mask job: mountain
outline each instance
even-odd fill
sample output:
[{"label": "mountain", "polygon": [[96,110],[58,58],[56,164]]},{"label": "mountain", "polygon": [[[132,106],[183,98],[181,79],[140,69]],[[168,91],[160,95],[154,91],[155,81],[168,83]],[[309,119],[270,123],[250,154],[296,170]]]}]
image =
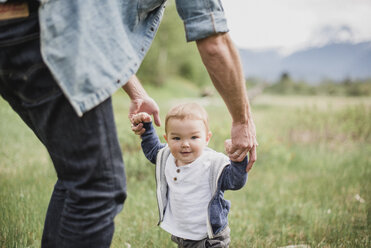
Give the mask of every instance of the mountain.
[{"label": "mountain", "polygon": [[298,51],[287,56],[282,56],[277,50],[257,51],[240,49],[240,54],[246,77],[254,77],[269,81],[277,81],[283,72],[287,72],[294,80],[304,80],[312,83],[316,83],[324,79],[331,79],[336,81],[340,81],[346,78],[359,79],[371,78],[371,42],[364,42],[355,44],[346,42],[340,43],[332,43],[319,47],[313,47]]}]

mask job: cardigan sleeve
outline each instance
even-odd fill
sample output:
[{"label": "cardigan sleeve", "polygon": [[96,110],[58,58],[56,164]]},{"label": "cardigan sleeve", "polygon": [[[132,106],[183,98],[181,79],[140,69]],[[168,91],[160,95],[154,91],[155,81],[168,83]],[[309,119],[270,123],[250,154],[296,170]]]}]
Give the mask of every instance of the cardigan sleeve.
[{"label": "cardigan sleeve", "polygon": [[141,145],[144,154],[148,160],[154,164],[156,163],[156,159],[157,157],[158,151],[164,147],[165,147],[165,144],[161,143],[157,134],[151,122],[146,122],[148,123],[144,123],[143,127],[144,127],[146,131],[141,135],[142,140]]},{"label": "cardigan sleeve", "polygon": [[235,162],[231,161],[230,165],[226,166],[224,169],[220,178],[221,186],[221,190],[237,190],[241,189],[246,183],[247,179],[246,165],[247,167],[248,162],[247,155],[244,160],[241,162]]}]

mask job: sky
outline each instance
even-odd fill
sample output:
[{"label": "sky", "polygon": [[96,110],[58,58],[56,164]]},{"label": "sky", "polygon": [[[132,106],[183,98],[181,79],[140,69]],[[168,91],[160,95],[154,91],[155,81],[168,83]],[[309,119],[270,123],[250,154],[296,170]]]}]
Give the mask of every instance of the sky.
[{"label": "sky", "polygon": [[232,39],[239,48],[244,48],[257,50],[278,49],[281,53],[286,54],[308,47],[317,46],[321,46],[332,41],[343,41],[355,43],[366,41],[371,41],[371,0],[222,0],[223,5],[228,22]]}]

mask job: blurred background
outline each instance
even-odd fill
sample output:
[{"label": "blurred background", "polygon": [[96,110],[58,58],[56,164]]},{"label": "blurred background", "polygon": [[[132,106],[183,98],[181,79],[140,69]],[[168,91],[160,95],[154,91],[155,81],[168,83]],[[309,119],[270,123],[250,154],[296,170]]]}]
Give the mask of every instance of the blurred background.
[{"label": "blurred background", "polygon": [[[247,89],[256,126],[259,145],[257,162],[249,174],[247,185],[239,191],[226,193],[225,197],[233,202],[229,217],[232,240],[231,247],[370,247],[371,219],[370,215],[371,169],[371,0],[232,0],[223,2],[232,38],[239,50],[243,64]],[[0,100],[0,247],[40,247],[43,223],[51,192],[56,179],[55,172],[46,150],[4,100]],[[164,18],[151,49],[137,74],[147,91],[160,106],[162,121],[169,107],[180,102],[196,101],[207,109],[210,119],[210,127],[213,135],[209,146],[220,152],[224,152],[224,140],[230,137],[231,118],[223,102],[215,91],[204,67],[194,43],[186,43],[183,25],[177,14],[174,1],[168,1]],[[154,167],[144,158],[140,146],[140,139],[130,131],[130,124],[127,118],[129,99],[121,90],[113,96],[119,138],[124,156],[129,194],[123,211],[115,219],[116,229],[112,247],[175,247],[170,240],[170,236],[156,225],[158,217],[155,193]],[[156,129],[162,140],[164,129],[162,125]]]},{"label": "blurred background", "polygon": [[[230,29],[230,34],[239,50],[248,84],[258,84],[268,91],[280,91],[280,93],[370,95],[371,61],[371,0],[328,0],[324,1],[314,0],[303,1],[287,0],[276,1],[272,0],[253,1],[249,0],[235,0],[223,2]],[[200,86],[208,85],[208,77],[199,60],[195,48],[192,54],[184,41],[184,33],[175,11],[169,10],[174,7],[169,3],[165,21],[162,24],[154,46],[151,51],[140,71],[144,82],[161,84],[166,77],[176,74],[188,79]]]}]

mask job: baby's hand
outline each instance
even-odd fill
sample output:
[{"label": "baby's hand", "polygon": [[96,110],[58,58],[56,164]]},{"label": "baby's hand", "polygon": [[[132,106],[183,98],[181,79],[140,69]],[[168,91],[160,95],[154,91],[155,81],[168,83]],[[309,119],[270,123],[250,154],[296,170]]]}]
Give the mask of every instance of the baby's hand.
[{"label": "baby's hand", "polygon": [[225,144],[225,149],[228,156],[230,155],[230,151],[232,146],[232,142],[231,139],[227,139],[226,141],[225,139],[224,146]]},{"label": "baby's hand", "polygon": [[142,135],[145,131],[145,130],[143,127],[143,123],[146,122],[151,122],[152,120],[150,115],[144,112],[142,112],[131,116],[130,118],[131,124],[131,128],[134,133],[138,135]]}]

